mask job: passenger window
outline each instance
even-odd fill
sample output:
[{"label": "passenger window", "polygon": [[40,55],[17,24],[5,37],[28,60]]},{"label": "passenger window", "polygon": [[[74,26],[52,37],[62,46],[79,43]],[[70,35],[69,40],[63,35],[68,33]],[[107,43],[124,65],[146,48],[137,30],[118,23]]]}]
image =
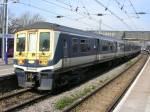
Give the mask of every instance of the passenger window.
[{"label": "passenger window", "polygon": [[63,41],[63,54],[64,52],[63,56],[65,57],[68,57],[68,47],[67,40],[65,38]]},{"label": "passenger window", "polygon": [[124,44],[120,44],[120,48],[122,52],[124,49]]},{"label": "passenger window", "polygon": [[107,41],[103,41],[102,44],[102,51],[104,52],[109,51],[108,41],[107,43]]},{"label": "passenger window", "polygon": [[110,45],[109,47],[110,49],[109,48],[110,52],[115,52],[116,48],[116,46],[114,42],[110,42],[109,46]]},{"label": "passenger window", "polygon": [[112,52],[113,50],[113,43],[110,42],[109,45],[109,51]]},{"label": "passenger window", "polygon": [[77,38],[73,38],[72,41],[72,52],[73,54],[77,54],[78,52],[78,39]]},{"label": "passenger window", "polygon": [[83,52],[89,52],[90,50],[89,41],[84,39],[80,40],[80,51]]},{"label": "passenger window", "polygon": [[39,50],[42,51],[49,51],[50,49],[50,32],[41,32],[40,35]]}]

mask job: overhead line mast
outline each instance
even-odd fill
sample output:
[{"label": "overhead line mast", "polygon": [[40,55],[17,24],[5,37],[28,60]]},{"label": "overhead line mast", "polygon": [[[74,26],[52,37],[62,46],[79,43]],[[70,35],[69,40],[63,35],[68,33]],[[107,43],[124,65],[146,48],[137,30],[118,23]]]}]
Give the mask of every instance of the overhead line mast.
[{"label": "overhead line mast", "polygon": [[3,35],[2,44],[2,59],[4,60],[5,64],[8,64],[7,53],[7,39],[6,35],[8,34],[8,10],[7,6],[8,4],[8,0],[4,0],[3,3],[3,24],[2,22],[3,26],[2,30],[3,29],[2,31]]}]

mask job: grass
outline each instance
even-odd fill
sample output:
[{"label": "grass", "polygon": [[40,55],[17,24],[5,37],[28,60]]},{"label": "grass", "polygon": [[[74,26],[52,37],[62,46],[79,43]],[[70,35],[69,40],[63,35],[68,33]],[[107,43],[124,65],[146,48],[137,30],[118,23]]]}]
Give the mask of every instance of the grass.
[{"label": "grass", "polygon": [[66,96],[58,100],[55,104],[55,108],[61,110],[66,107],[70,105],[80,98],[86,95],[91,92],[91,91],[95,89],[95,86],[93,85],[89,87],[84,89],[78,93],[70,95],[71,96]]},{"label": "grass", "polygon": [[61,99],[56,102],[55,107],[55,108],[60,110],[69,105],[73,103],[74,101],[75,99],[76,101],[76,98],[70,97],[65,97]]},{"label": "grass", "polygon": [[133,64],[135,62],[131,60],[132,61],[130,61],[126,64],[129,66]]}]

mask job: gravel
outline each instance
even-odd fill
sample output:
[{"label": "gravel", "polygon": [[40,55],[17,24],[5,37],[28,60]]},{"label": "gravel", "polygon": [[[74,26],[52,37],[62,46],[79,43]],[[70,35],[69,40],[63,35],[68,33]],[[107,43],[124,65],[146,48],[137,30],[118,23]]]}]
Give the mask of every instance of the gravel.
[{"label": "gravel", "polygon": [[143,58],[139,60],[136,64],[127,70],[127,71],[123,73],[116,79],[107,85],[105,88],[101,89],[82,103],[78,106],[72,111],[70,112],[77,112],[75,111],[80,112],[107,112],[108,109],[115,101],[124,91],[132,80],[133,80],[139,71],[143,66],[146,60],[147,56],[143,57]]}]

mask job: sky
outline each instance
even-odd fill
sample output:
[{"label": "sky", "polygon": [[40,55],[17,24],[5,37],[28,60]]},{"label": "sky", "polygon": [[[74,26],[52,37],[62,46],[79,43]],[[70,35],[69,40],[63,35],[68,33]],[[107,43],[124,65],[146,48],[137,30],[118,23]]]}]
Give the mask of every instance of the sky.
[{"label": "sky", "polygon": [[[7,0],[9,1],[8,6],[9,10],[13,15],[17,17],[26,12],[30,12],[32,14],[40,14],[47,22],[54,23],[75,28],[86,30],[103,30],[124,31],[150,31],[150,9],[149,4],[150,6],[150,0]],[[138,12],[144,12],[148,14],[146,14],[137,15],[134,13],[140,13]],[[103,16],[97,16],[97,14],[103,14]],[[18,3],[13,3],[13,1],[18,1]],[[60,18],[55,18],[58,16],[63,16]],[[0,0],[1,4],[4,0]]]}]

